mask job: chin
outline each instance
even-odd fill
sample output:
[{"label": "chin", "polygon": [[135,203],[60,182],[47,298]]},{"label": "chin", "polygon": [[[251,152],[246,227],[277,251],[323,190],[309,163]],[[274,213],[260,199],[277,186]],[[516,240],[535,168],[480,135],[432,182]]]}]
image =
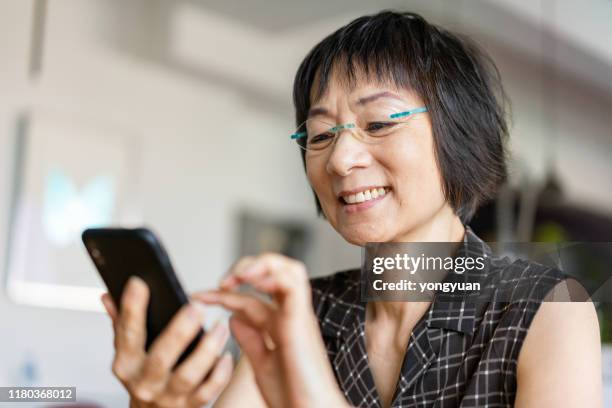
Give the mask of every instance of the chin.
[{"label": "chin", "polygon": [[379,229],[375,230],[371,225],[363,225],[361,226],[352,226],[349,228],[343,228],[341,227],[337,230],[344,239],[351,244],[364,247],[367,242],[386,242],[389,240],[388,236]]}]

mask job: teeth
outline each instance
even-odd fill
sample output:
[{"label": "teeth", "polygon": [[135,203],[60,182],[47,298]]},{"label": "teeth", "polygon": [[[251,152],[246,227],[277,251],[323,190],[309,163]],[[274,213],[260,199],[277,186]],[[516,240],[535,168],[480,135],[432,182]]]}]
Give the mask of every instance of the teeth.
[{"label": "teeth", "polygon": [[350,204],[359,203],[371,200],[386,195],[386,189],[382,187],[375,189],[367,190],[354,194],[349,195],[347,196],[343,196],[344,201]]}]

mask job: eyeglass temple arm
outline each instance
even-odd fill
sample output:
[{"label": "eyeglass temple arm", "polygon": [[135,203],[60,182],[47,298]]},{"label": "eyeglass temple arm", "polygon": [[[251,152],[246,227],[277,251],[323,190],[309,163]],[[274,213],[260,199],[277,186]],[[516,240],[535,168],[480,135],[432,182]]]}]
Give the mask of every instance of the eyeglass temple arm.
[{"label": "eyeglass temple arm", "polygon": [[298,139],[302,138],[306,136],[306,132],[298,132],[290,135],[290,138],[293,139]]},{"label": "eyeglass temple arm", "polygon": [[402,112],[395,113],[390,115],[389,117],[393,119],[398,118],[399,118],[411,115],[411,114],[422,113],[427,111],[427,107],[420,107],[414,109]]}]

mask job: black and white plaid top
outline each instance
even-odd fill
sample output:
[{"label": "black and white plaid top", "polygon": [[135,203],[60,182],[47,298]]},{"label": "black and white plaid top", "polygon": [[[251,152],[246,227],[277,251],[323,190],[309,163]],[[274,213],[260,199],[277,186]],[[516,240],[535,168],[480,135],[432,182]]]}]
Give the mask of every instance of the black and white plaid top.
[{"label": "black and white plaid top", "polygon": [[[517,388],[517,359],[530,325],[544,297],[553,286],[565,279],[565,275],[555,269],[531,262],[517,261],[492,257],[486,272],[488,285],[493,288],[490,301],[470,302],[464,299],[444,302],[434,299],[428,310],[415,326],[411,334],[392,401],[391,407],[509,407],[513,405]],[[314,306],[327,350],[338,384],[350,403],[358,407],[380,407],[381,403],[369,365],[365,342],[365,303],[360,300],[360,269],[338,272],[331,276],[311,280]],[[470,244],[470,251],[491,257],[491,249],[467,227],[464,242]],[[528,296],[518,296],[514,300],[501,302],[496,300],[497,293],[496,286],[505,291],[509,286],[531,288]]]}]

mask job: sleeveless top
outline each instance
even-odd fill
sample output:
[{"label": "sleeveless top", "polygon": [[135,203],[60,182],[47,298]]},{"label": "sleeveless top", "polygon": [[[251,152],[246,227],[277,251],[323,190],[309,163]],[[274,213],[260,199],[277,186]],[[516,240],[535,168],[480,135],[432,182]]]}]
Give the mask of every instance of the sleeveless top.
[{"label": "sleeveless top", "polygon": [[[441,301],[434,298],[429,308],[413,328],[402,364],[391,407],[511,407],[514,403],[517,387],[517,359],[530,325],[543,299],[552,288],[567,277],[559,270],[533,262],[492,257],[490,248],[467,227],[463,242],[470,245],[471,256],[475,253],[490,257],[491,261],[485,271],[487,283],[493,290],[488,301],[470,302],[466,300]],[[338,384],[349,402],[357,407],[382,407],[369,366],[365,342],[365,303],[360,300],[360,269],[354,269],[311,280],[313,303],[329,358]],[[499,301],[495,299],[501,292],[523,287],[523,295],[514,297],[511,301]]]}]

